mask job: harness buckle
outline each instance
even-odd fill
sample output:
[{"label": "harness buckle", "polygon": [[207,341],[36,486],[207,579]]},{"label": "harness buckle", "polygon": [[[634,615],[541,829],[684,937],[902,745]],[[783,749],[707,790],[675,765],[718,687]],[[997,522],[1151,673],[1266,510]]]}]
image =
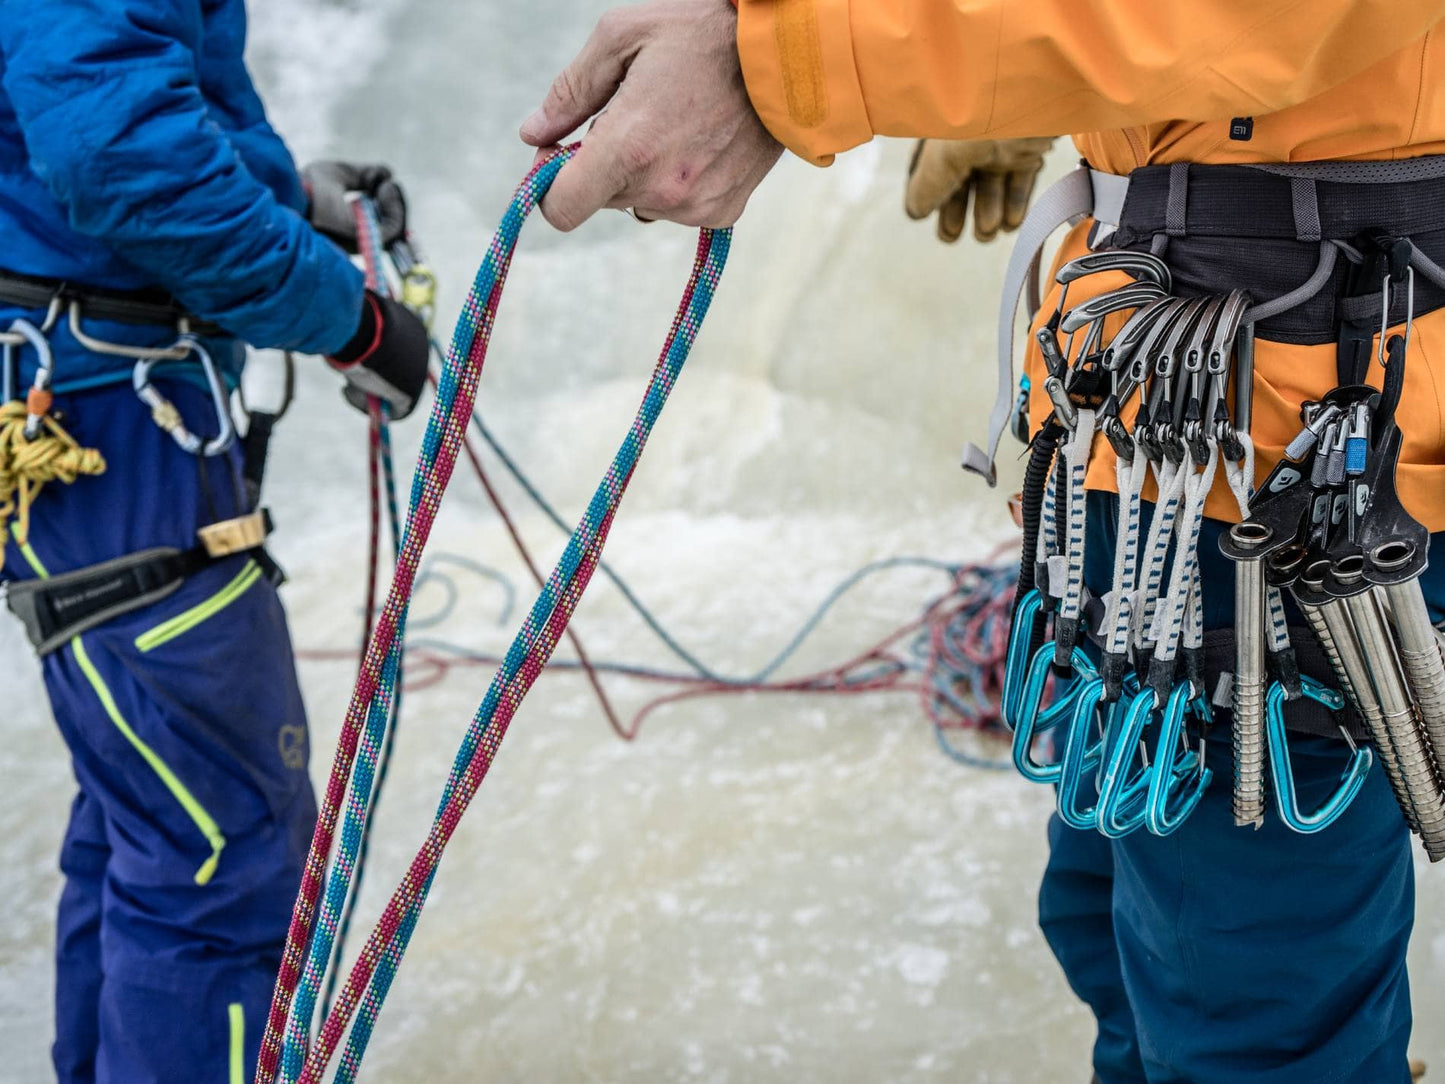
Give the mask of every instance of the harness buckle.
[{"label": "harness buckle", "polygon": [[197,535],[208,556],[215,560],[242,552],[259,548],[273,531],[273,524],[268,510],[260,509],[251,513],[207,525],[198,530]]}]

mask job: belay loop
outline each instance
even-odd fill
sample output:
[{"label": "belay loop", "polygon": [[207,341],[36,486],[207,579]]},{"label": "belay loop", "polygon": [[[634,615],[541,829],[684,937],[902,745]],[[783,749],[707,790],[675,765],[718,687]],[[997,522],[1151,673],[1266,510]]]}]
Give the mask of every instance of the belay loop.
[{"label": "belay loop", "polygon": [[[376,1019],[416,923],[446,845],[485,776],[518,706],[547,662],[595,568],[625,488],[706,315],[728,254],[731,231],[702,231],[691,278],[635,420],[560,559],[500,666],[457,754],[432,827],[353,968],[314,1045],[309,1044],[309,1023],[352,872],[348,861],[364,829],[370,790],[359,782],[374,770],[396,684],[408,607],[421,558],[465,434],[506,276],[522,225],[576,149],[574,145],[541,162],[520,185],[487,254],[460,317],[440,379],[413,481],[401,554],[346,715],[295,907],[256,1072],[256,1084],[299,1081],[320,1084],[350,1023],[356,1017],[335,1079],[354,1080]],[[346,809],[337,862],[326,871],[344,802]]]}]

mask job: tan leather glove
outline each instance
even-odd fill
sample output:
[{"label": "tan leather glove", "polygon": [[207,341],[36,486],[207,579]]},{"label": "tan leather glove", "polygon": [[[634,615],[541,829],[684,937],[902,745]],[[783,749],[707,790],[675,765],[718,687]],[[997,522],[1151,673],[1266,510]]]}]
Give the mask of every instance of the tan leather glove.
[{"label": "tan leather glove", "polygon": [[1048,137],[995,140],[920,140],[910,165],[905,208],[910,217],[919,221],[938,211],[937,232],[941,240],[951,243],[959,238],[967,221],[969,201],[972,192],[975,238],[982,243],[993,240],[1000,231],[1015,231],[1024,219],[1044,157],[1055,140]]}]

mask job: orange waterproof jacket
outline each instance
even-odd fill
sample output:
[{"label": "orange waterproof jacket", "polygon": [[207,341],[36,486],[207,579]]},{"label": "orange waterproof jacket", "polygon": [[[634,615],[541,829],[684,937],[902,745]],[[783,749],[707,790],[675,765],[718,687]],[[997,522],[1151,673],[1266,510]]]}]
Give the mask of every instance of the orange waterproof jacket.
[{"label": "orange waterproof jacket", "polygon": [[[986,138],[1069,134],[1093,167],[1116,173],[1169,162],[1242,163],[1352,159],[1375,160],[1445,153],[1445,0],[739,0],[739,46],[750,97],[770,131],[794,152],[818,164],[877,135]],[[1399,419],[1406,438],[1398,484],[1407,507],[1433,531],[1445,530],[1445,309],[1417,320]],[[1335,346],[1300,346],[1261,341],[1257,347],[1254,428],[1261,479],[1299,427],[1298,405],[1335,385]],[[1090,474],[1090,486],[1113,488],[1112,450],[1101,441]],[[1207,514],[1225,520],[1239,517],[1222,486],[1211,496]],[[1060,260],[1083,252],[1084,225],[1066,238]],[[1251,139],[1230,139],[1231,118],[1253,117]]]}]

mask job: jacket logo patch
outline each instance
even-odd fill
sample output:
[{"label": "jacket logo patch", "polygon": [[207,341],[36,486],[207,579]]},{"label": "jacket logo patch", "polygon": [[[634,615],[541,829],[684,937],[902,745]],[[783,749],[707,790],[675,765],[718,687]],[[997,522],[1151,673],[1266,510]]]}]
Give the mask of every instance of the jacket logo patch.
[{"label": "jacket logo patch", "polygon": [[1230,121],[1230,139],[1236,141],[1248,141],[1252,139],[1254,121],[1254,117],[1236,117]]},{"label": "jacket logo patch", "polygon": [[290,770],[305,770],[307,759],[307,732],[305,726],[285,725],[280,728],[278,735],[278,746],[283,765]]}]

